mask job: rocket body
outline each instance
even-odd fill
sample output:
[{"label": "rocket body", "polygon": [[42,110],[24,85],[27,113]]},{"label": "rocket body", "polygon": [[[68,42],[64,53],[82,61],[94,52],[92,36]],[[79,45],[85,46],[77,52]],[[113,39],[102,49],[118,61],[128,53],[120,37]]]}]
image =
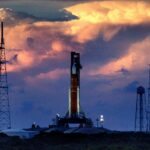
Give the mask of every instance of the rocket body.
[{"label": "rocket body", "polygon": [[72,114],[76,114],[78,110],[77,105],[78,105],[77,102],[77,80],[76,76],[72,76],[71,81],[71,112]]},{"label": "rocket body", "polygon": [[71,69],[70,67],[71,73],[70,71],[71,77],[69,95],[69,117],[79,117],[80,109],[80,71],[81,67],[80,62],[80,55],[79,53],[71,52]]}]

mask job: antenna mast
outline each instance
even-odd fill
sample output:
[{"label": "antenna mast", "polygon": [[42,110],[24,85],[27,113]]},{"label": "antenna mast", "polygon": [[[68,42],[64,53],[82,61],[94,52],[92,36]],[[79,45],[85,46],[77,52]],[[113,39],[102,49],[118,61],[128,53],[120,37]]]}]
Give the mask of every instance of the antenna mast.
[{"label": "antenna mast", "polygon": [[7,74],[6,63],[5,48],[4,37],[3,22],[1,22],[1,35],[0,52],[0,130],[4,129],[11,128],[10,110],[9,103],[8,89]]}]

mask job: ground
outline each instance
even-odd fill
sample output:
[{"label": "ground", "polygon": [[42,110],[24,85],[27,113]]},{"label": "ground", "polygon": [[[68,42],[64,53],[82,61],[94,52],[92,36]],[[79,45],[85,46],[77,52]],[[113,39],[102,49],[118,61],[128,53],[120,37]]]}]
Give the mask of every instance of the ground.
[{"label": "ground", "polygon": [[3,134],[0,134],[0,150],[150,150],[150,134],[143,133],[125,132],[121,132],[117,133],[104,133],[92,135],[78,134],[72,134],[52,133],[43,133],[31,139],[21,139],[18,137],[9,137]]}]

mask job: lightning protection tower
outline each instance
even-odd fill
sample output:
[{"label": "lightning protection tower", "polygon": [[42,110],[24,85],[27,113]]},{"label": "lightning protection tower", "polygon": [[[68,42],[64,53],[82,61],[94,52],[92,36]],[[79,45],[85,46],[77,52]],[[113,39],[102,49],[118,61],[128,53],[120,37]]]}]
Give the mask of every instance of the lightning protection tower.
[{"label": "lightning protection tower", "polygon": [[150,132],[150,64],[149,66],[149,76],[148,89],[148,94],[147,107],[147,132]]},{"label": "lightning protection tower", "polygon": [[144,87],[140,86],[137,88],[137,94],[136,105],[135,120],[135,131],[139,131],[142,132],[146,131],[146,102],[145,91]]},{"label": "lightning protection tower", "polygon": [[11,128],[10,112],[9,103],[8,88],[7,77],[6,60],[5,52],[4,35],[3,26],[3,22],[1,22],[1,35],[0,52],[0,130],[4,129]]}]

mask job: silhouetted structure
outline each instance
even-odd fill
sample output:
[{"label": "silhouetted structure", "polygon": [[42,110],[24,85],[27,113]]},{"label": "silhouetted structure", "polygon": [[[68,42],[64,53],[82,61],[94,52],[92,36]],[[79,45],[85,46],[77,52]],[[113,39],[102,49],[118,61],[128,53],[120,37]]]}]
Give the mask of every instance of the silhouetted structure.
[{"label": "silhouetted structure", "polygon": [[5,52],[4,35],[3,26],[3,22],[1,22],[1,37],[0,54],[0,129],[12,128],[11,127],[10,112],[9,103],[8,88],[7,77],[6,60]]},{"label": "silhouetted structure", "polygon": [[135,120],[135,131],[139,131],[142,132],[146,131],[146,102],[145,91],[144,87],[140,86],[137,88],[137,94],[136,105]]},{"label": "silhouetted structure", "polygon": [[71,61],[70,74],[71,78],[70,83],[69,96],[69,100],[68,111],[65,117],[63,118],[57,118],[58,126],[69,126],[69,124],[79,124],[80,127],[87,126],[92,126],[93,124],[91,120],[91,119],[85,117],[85,116],[84,112],[81,111],[80,106],[80,70],[82,67],[80,63],[80,54],[75,52],[71,52]]},{"label": "silhouetted structure", "polygon": [[149,76],[148,89],[148,93],[147,106],[147,132],[150,132],[150,64],[149,66]]}]

